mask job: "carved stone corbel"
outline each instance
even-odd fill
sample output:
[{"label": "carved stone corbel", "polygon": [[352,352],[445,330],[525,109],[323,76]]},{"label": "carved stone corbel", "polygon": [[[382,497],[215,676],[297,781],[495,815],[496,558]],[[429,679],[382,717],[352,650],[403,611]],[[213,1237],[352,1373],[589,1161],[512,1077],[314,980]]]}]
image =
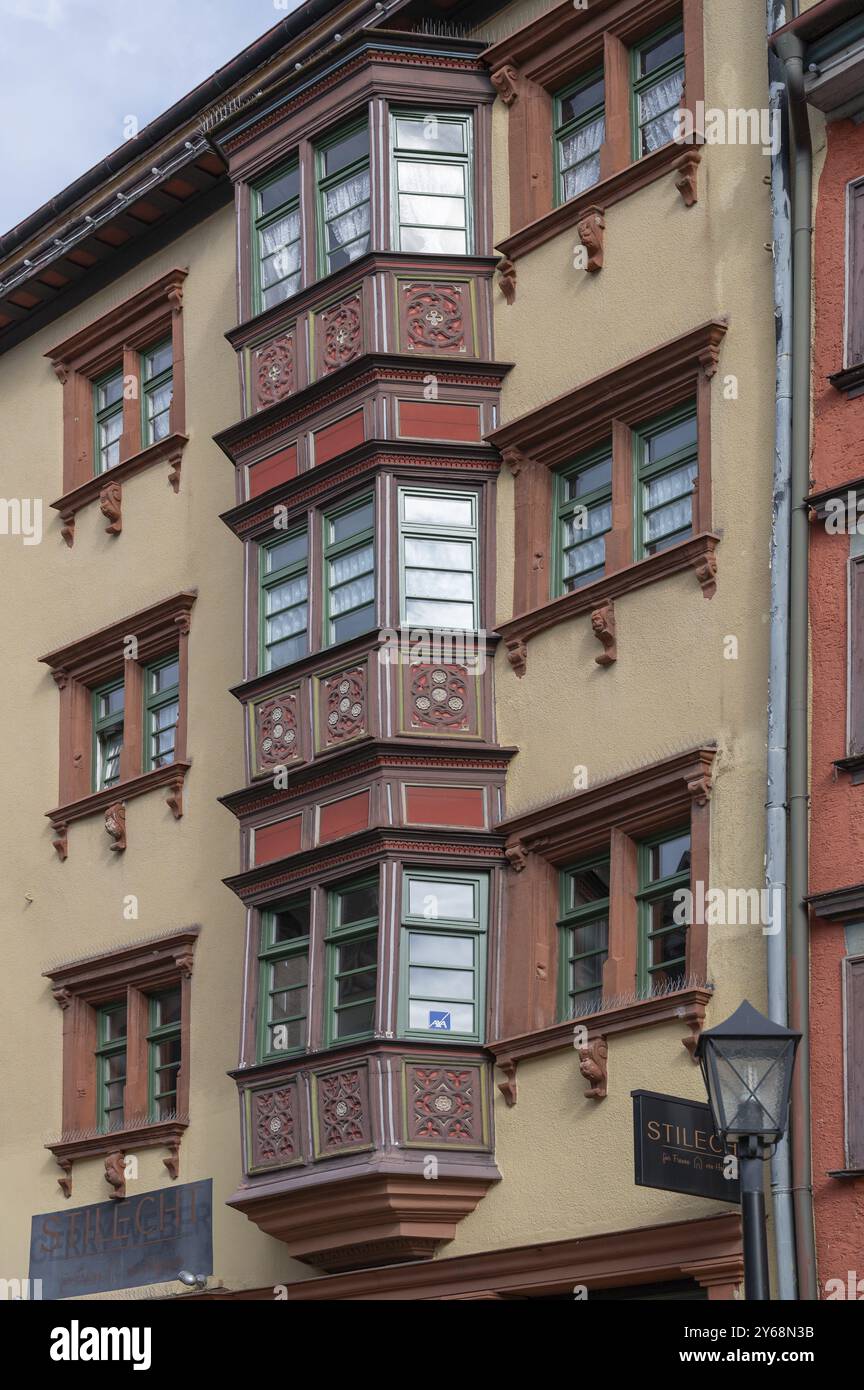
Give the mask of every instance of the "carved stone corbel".
[{"label": "carved stone corbel", "polygon": [[169,467],[169,482],[176,495],[179,491],[181,474],[182,452],[178,452],[169,454],[167,460]]},{"label": "carved stone corbel", "polygon": [[106,1156],[104,1164],[105,1170],[105,1179],[112,1189],[108,1197],[113,1200],[125,1200],[126,1194],[125,1155],[123,1151],[116,1151]]},{"label": "carved stone corbel", "polygon": [[522,840],[516,840],[512,844],[505,847],[505,855],[512,870],[517,873],[522,872],[525,868],[529,851]]},{"label": "carved stone corbel", "polygon": [[72,1191],[72,1160],[69,1158],[57,1158],[56,1160],[64,1175],[57,1179],[58,1185],[63,1193],[65,1198],[70,1198]]},{"label": "carved stone corbel", "polygon": [[170,784],[168,793],[166,797],[166,803],[172,812],[174,818],[179,820],[183,815],[183,780],[182,775]]},{"label": "carved stone corbel", "polygon": [[66,860],[68,855],[68,825],[64,822],[53,822],[52,827],[55,832],[55,837],[52,841],[52,846],[56,851],[61,862]]},{"label": "carved stone corbel", "polygon": [[65,1011],[70,1005],[73,997],[70,991],[64,987],[53,987],[52,992],[53,996],[58,1005]]},{"label": "carved stone corbel", "polygon": [[99,503],[102,514],[109,520],[109,525],[105,529],[107,533],[117,535],[122,531],[122,485],[115,480],[107,483],[102,489],[100,493]]},{"label": "carved stone corbel", "polygon": [[587,1098],[601,1099],[607,1096],[608,1065],[608,1044],[603,1037],[590,1040],[587,1045],[579,1048],[580,1064],[580,1073],[590,1085],[584,1093]]},{"label": "carved stone corbel", "polygon": [[524,641],[520,639],[506,640],[506,657],[518,677],[523,677],[527,668],[527,647]]},{"label": "carved stone corbel", "polygon": [[110,846],[111,851],[122,852],[127,848],[126,835],[126,809],[123,802],[117,802],[108,807],[105,813],[105,829],[114,841]]},{"label": "carved stone corbel", "polygon": [[512,65],[506,65],[491,74],[491,82],[505,106],[511,107],[519,96],[519,74],[517,68]]},{"label": "carved stone corbel", "polygon": [[517,1102],[517,1082],[516,1078],[517,1068],[517,1062],[510,1058],[498,1058],[497,1066],[504,1072],[505,1080],[497,1083],[497,1087],[503,1097],[508,1108],[513,1108]]},{"label": "carved stone corbel", "polygon": [[528,462],[527,456],[518,448],[514,446],[508,446],[503,449],[502,454],[502,458],[505,464],[510,470],[512,475],[516,478]]},{"label": "carved stone corbel", "polygon": [[712,780],[710,774],[706,774],[688,783],[687,788],[695,805],[701,807],[707,805],[710,798],[712,786]]},{"label": "carved stone corbel", "polygon": [[594,635],[603,647],[603,652],[595,657],[595,662],[599,665],[605,667],[614,663],[617,659],[617,641],[616,624],[613,601],[609,600],[592,612],[591,616],[592,630]]},{"label": "carved stone corbel", "polygon": [[186,978],[191,978],[193,970],[194,955],[191,951],[187,953],[176,956],[176,964],[182,975]]},{"label": "carved stone corbel", "polygon": [[61,385],[65,386],[70,374],[70,369],[68,364],[61,361],[56,361],[52,363],[54,372]]},{"label": "carved stone corbel", "polygon": [[716,592],[717,559],[712,547],[706,550],[703,555],[698,556],[693,565],[696,576],[705,598],[710,600]]},{"label": "carved stone corbel", "polygon": [[64,541],[70,549],[74,545],[75,524],[76,520],[75,513],[60,514],[62,523],[60,533]]},{"label": "carved stone corbel", "polygon": [[515,264],[509,257],[504,257],[499,262],[497,268],[499,276],[498,284],[507,304],[511,305],[515,302],[517,273]]},{"label": "carved stone corbel", "polygon": [[698,201],[697,186],[697,175],[702,156],[701,150],[695,147],[689,149],[675,164],[674,168],[676,173],[675,184],[683,200],[686,207],[691,207]]},{"label": "carved stone corbel", "polygon": [[176,1180],[179,1175],[179,1140],[169,1143],[169,1156],[162,1159],[163,1164],[166,1168],[172,1180]]},{"label": "carved stone corbel", "polygon": [[602,208],[593,206],[585,210],[577,223],[577,232],[582,243],[589,254],[585,269],[588,273],[596,273],[603,267],[605,219]]}]

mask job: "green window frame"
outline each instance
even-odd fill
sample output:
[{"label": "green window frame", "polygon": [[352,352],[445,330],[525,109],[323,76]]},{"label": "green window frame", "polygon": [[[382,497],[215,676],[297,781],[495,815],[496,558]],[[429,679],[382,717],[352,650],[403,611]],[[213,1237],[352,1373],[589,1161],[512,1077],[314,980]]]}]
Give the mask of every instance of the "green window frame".
[{"label": "green window frame", "polygon": [[305,525],[259,545],[259,670],[263,673],[282,667],[300,659],[308,653],[309,644],[308,624],[309,620],[308,531]]},{"label": "green window frame", "polygon": [[170,338],[153,345],[141,353],[142,409],[142,435],[143,447],[148,447],[166,438],[170,432],[170,417],[173,394],[173,346]]},{"label": "green window frame", "polygon": [[603,69],[601,68],[581,78],[556,95],[554,101],[554,126],[553,137],[555,160],[556,204],[560,205],[572,199],[600,181],[600,148],[605,139],[605,81]]},{"label": "green window frame", "polygon": [[693,499],[698,482],[698,430],[696,404],[692,402],[653,420],[635,432],[636,466],[634,497],[636,518],[635,559],[641,559],[686,539],[693,534]]},{"label": "green window frame", "polygon": [[559,1020],[564,1021],[596,1010],[602,1003],[603,966],[608,956],[610,872],[610,858],[608,854],[564,870],[560,874],[560,916],[557,923],[559,947]]},{"label": "green window frame", "polygon": [[463,255],[471,254],[474,245],[472,172],[473,158],[472,117],[466,113],[441,113],[412,110],[393,110],[390,117],[391,155],[391,192],[394,250],[411,253]]},{"label": "green window frame", "polygon": [[378,978],[378,947],[380,912],[380,885],[378,877],[364,877],[339,886],[327,894],[327,930],[325,940],[327,991],[325,1018],[325,1043],[330,1046],[372,1036],[375,1028]]},{"label": "green window frame", "polygon": [[483,1043],[485,1033],[486,957],[488,902],[488,876],[418,869],[404,869],[401,924],[399,1027],[400,1036]]},{"label": "green window frame", "polygon": [[174,1118],[177,1113],[178,1078],[182,1065],[181,1023],[182,1019],[182,994],[179,985],[148,997],[149,1027],[147,1038],[148,1064],[148,1111],[152,1122]]},{"label": "green window frame", "polygon": [[120,463],[120,447],[123,430],[124,396],[124,378],[121,366],[93,381],[94,443],[94,471],[97,476],[107,472]]},{"label": "green window frame", "polygon": [[259,313],[291,297],[298,292],[302,284],[302,224],[300,204],[301,179],[299,161],[295,159],[252,186],[253,312]]},{"label": "green window frame", "polygon": [[669,143],[674,137],[677,125],[676,116],[684,89],[685,57],[683,23],[679,20],[656,32],[634,47],[631,52],[631,111],[633,158],[638,159]]},{"label": "green window frame", "polygon": [[374,628],[376,618],[374,508],[373,494],[365,494],[323,514],[324,615],[325,646],[344,641]]},{"label": "green window frame", "polygon": [[577,461],[556,475],[553,592],[553,596],[561,595],[605,576],[605,535],[612,530],[612,498],[613,476],[612,449],[610,444],[580,457]]},{"label": "green window frame", "polygon": [[[258,1060],[262,1061],[306,1051],[307,1038],[311,900],[308,893],[271,906],[260,913],[258,1036]],[[275,1030],[285,1028],[284,1047]]]},{"label": "green window frame", "polygon": [[479,624],[479,535],[478,524],[479,498],[477,493],[450,489],[399,488],[399,514],[400,621],[412,628],[476,631]]},{"label": "green window frame", "polygon": [[92,690],[92,717],[93,739],[92,783],[95,792],[115,785],[120,780],[120,757],[122,752],[125,708],[125,691],[124,682],[121,677]]},{"label": "green window frame", "polygon": [[368,123],[365,118],[340,128],[317,146],[315,156],[318,256],[318,274],[323,276],[353,262],[368,251],[371,243],[371,191]]},{"label": "green window frame", "polygon": [[127,1075],[128,1013],[125,997],[105,1004],[97,1010],[97,1045],[95,1051],[97,1070],[97,1122],[100,1133],[123,1129],[125,1121],[125,1088]]},{"label": "green window frame", "polygon": [[175,758],[176,732],[179,719],[180,698],[179,681],[179,653],[175,653],[146,667],[144,673],[144,698],[145,702],[143,767],[145,771],[169,765]]},{"label": "green window frame", "polygon": [[674,922],[676,890],[690,887],[690,861],[691,839],[689,825],[649,838],[638,846],[638,889],[637,896],[638,918],[637,980],[639,993],[646,996],[682,987],[686,976],[687,925]]}]

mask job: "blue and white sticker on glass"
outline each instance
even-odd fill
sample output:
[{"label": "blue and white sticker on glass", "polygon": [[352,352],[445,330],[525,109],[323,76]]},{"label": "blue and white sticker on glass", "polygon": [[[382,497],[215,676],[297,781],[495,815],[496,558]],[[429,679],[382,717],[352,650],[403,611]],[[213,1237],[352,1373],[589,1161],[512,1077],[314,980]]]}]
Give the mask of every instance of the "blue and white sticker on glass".
[{"label": "blue and white sticker on glass", "polygon": [[429,1028],[444,1031],[451,1031],[451,1015],[449,1011],[442,1011],[430,1010],[429,1015]]}]

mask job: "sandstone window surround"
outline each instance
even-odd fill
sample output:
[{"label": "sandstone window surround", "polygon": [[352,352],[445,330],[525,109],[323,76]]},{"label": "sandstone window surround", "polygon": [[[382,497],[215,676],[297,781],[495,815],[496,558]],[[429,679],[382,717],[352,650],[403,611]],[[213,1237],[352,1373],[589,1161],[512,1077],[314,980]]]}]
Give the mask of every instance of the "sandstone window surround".
[{"label": "sandstone window surround", "polygon": [[[62,1136],[47,1145],[65,1175],[57,1180],[67,1199],[72,1193],[72,1165],[76,1159],[104,1156],[111,1197],[124,1197],[122,1176],[124,1152],[165,1145],[170,1152],[163,1162],[173,1180],[179,1175],[179,1142],[189,1122],[189,1044],[191,981],[194,952],[201,927],[193,926],[53,967],[43,973],[51,982],[53,995],[63,1012]],[[149,1092],[150,997],[171,988],[180,988],[180,1028],[181,1062],[177,1077],[176,1113],[160,1120],[153,1117]],[[126,1076],[123,1127],[101,1133],[98,1122],[97,1022],[99,1009],[107,1004],[124,1001],[127,1009]]]},{"label": "sandstone window surround", "polygon": [[[515,548],[513,617],[495,626],[506,642],[508,660],[520,676],[525,674],[529,638],[573,617],[605,610],[621,595],[692,567],[705,597],[711,598],[716,590],[716,549],[721,536],[712,529],[710,388],[729,321],[719,317],[560,396],[488,435],[515,476]],[[645,424],[696,399],[698,474],[692,499],[692,536],[639,559],[634,537],[634,435]],[[556,475],[575,459],[602,444],[612,447],[612,525],[605,537],[605,572],[601,577],[560,596],[550,598],[555,566],[550,544]],[[602,623],[594,623],[598,638],[606,644]],[[601,665],[615,659],[615,652],[604,652]]]},{"label": "sandstone window surround", "polygon": [[[512,870],[507,888],[507,919],[497,1040],[487,1044],[507,1076],[500,1088],[510,1106],[516,1102],[516,1063],[523,1058],[573,1047],[576,1023],[587,1027],[588,1055],[581,1060],[602,1071],[602,1088],[591,1095],[605,1094],[606,1039],[612,1034],[680,1019],[690,1031],[682,1040],[692,1057],[712,991],[707,975],[707,925],[697,917],[688,925],[682,985],[672,991],[645,996],[637,987],[639,920],[639,846],[659,832],[689,827],[691,840],[690,885],[697,901],[696,884],[709,884],[710,800],[716,748],[706,744],[499,823],[496,829],[507,836],[505,853]],[[595,1011],[575,1019],[560,1020],[558,991],[559,871],[601,856],[610,857],[608,953],[602,972],[602,999]]]},{"label": "sandstone window surround", "polygon": [[843,367],[830,375],[829,379],[835,388],[845,393],[848,399],[853,399],[864,393],[864,181],[857,181],[847,186],[846,238],[846,330]]},{"label": "sandstone window surround", "polygon": [[[69,823],[103,813],[112,851],[126,849],[126,801],[159,787],[168,787],[167,803],[175,819],[183,817],[182,788],[190,763],[187,757],[188,643],[192,609],[198,591],[184,591],[39,658],[51,671],[60,693],[59,806],[46,813],[55,832],[54,847],[62,861],[67,857]],[[179,658],[178,712],[173,761],[145,770],[145,669],[160,658],[177,653]],[[93,791],[93,692],[110,681],[123,679],[125,694],[124,730],[118,781],[100,790]],[[128,638],[136,638],[135,656],[127,659]]]},{"label": "sandstone window surround", "polygon": [[[187,270],[176,267],[47,353],[63,389],[63,495],[51,504],[62,518],[61,534],[69,547],[73,546],[76,514],[97,499],[109,523],[105,530],[116,536],[122,528],[122,484],[132,476],[155,463],[166,462],[169,466],[169,481],[175,492],[179,491],[182,456],[187,439],[186,428],[182,296]],[[147,445],[144,416],[143,356],[158,344],[171,342],[173,392],[166,435]],[[95,441],[96,384],[112,371],[123,371],[122,431],[119,438],[119,462],[106,472],[97,472]]]},{"label": "sandstone window surround", "polygon": [[[589,213],[602,213],[612,204],[672,171],[686,206],[697,201],[696,181],[701,153],[698,132],[689,144],[670,142],[636,159],[632,134],[632,54],[638,43],[676,21],[683,23],[685,55],[684,88],[680,106],[696,114],[704,95],[703,0],[595,0],[586,8],[575,8],[571,0],[565,2],[487,49],[482,56],[491,71],[492,81],[509,114],[510,234],[498,247],[511,262],[569,227],[576,227]],[[602,72],[605,82],[605,134],[599,149],[599,181],[555,207],[555,161],[552,154],[556,96],[574,82]]]}]

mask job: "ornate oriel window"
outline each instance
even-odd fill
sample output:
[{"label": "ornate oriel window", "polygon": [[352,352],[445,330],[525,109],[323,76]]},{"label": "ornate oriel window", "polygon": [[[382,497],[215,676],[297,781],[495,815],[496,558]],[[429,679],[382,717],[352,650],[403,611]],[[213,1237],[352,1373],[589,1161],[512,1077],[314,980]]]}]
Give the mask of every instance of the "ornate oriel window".
[{"label": "ornate oriel window", "polygon": [[461,875],[406,869],[403,880],[400,1035],[438,1037],[483,1043],[484,1037],[487,903],[489,882],[484,875]]}]

